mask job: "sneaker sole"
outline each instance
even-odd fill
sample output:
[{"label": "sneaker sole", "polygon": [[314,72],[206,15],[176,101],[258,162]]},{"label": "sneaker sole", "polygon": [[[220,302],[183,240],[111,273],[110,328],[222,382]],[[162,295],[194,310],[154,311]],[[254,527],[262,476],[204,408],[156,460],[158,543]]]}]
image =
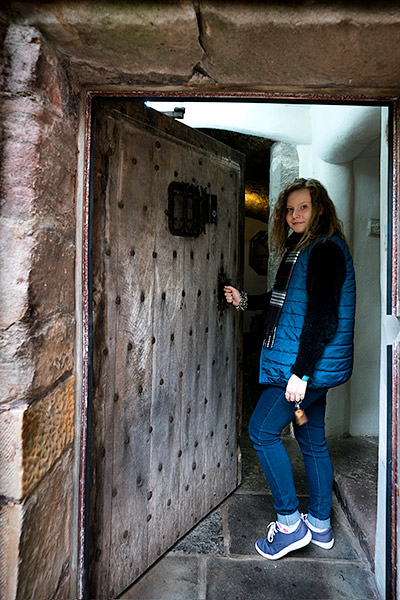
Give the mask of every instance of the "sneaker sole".
[{"label": "sneaker sole", "polygon": [[262,556],[270,560],[277,560],[288,554],[288,553],[306,546],[311,542],[312,538],[311,532],[307,531],[306,535],[301,539],[295,542],[284,548],[279,552],[273,555],[265,553],[258,547],[256,541],[255,547],[256,551]]},{"label": "sneaker sole", "polygon": [[313,539],[311,541],[312,545],[313,544],[324,549],[331,549],[334,545],[334,539],[328,542],[320,542]]}]

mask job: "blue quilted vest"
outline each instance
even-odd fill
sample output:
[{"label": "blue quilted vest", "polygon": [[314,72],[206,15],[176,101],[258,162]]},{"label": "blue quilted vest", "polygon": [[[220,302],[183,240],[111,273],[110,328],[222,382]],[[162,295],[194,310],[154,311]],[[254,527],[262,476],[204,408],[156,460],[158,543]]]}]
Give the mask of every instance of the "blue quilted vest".
[{"label": "blue quilted vest", "polygon": [[[306,286],[307,269],[311,250],[315,242],[301,252],[295,266],[284,305],[280,316],[274,345],[272,349],[262,348],[260,363],[260,383],[265,384],[279,385],[285,387],[292,374],[290,370],[296,359],[308,301]],[[327,345],[321,357],[316,364],[315,370],[309,380],[308,387],[313,388],[328,388],[340,385],[346,382],[351,376],[353,363],[353,348],[356,284],[352,258],[344,242],[337,235],[329,239],[338,244],[344,253],[346,264],[346,274],[339,301],[338,316],[338,328],[334,337]]]}]

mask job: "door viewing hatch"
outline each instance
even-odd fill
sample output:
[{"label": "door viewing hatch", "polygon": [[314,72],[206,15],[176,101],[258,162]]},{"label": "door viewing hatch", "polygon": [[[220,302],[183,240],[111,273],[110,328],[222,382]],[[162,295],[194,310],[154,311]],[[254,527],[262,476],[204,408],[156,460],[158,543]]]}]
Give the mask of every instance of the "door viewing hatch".
[{"label": "door viewing hatch", "polygon": [[[219,288],[225,277],[240,285],[242,265],[243,177],[243,156],[224,145],[137,102],[96,101],[94,124],[94,172],[92,194],[93,251],[92,274],[93,296],[93,376],[90,479],[89,598],[109,598],[117,596],[234,489],[239,483],[237,335],[236,312],[219,304]],[[192,232],[194,213],[199,221]]]}]

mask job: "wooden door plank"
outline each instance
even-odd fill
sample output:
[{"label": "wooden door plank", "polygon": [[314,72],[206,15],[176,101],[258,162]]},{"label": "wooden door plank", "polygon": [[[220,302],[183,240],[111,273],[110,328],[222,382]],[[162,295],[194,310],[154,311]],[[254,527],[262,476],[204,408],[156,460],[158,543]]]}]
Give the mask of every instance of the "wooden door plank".
[{"label": "wooden door plank", "polygon": [[114,495],[111,510],[111,524],[110,589],[116,594],[143,571],[143,565],[149,562],[148,550],[149,546],[147,519],[149,518],[148,503],[149,476],[151,470],[148,450],[151,443],[151,417],[153,342],[153,305],[154,285],[153,270],[154,226],[155,212],[147,179],[148,165],[151,160],[151,153],[141,133],[132,129],[129,122],[118,120],[121,145],[123,149],[119,156],[119,164],[114,167],[120,171],[119,193],[115,203],[118,208],[114,234],[119,247],[114,276],[118,282],[118,339],[116,353],[116,375],[118,402],[114,402],[114,459],[112,467],[112,486]]}]

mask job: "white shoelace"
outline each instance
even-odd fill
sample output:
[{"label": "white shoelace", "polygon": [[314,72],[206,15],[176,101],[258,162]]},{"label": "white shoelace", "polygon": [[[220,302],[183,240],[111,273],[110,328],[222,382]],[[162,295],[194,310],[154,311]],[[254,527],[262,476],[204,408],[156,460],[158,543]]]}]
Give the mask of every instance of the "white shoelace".
[{"label": "white shoelace", "polygon": [[312,528],[311,530],[315,532],[321,533],[325,531],[330,528],[323,528],[325,529],[320,528],[312,527],[308,521],[308,513],[301,513],[301,518],[307,526],[307,527]]},{"label": "white shoelace", "polygon": [[267,537],[268,542],[272,543],[276,532],[277,532],[277,525],[275,521],[270,523],[269,524],[267,527],[268,528]]}]

